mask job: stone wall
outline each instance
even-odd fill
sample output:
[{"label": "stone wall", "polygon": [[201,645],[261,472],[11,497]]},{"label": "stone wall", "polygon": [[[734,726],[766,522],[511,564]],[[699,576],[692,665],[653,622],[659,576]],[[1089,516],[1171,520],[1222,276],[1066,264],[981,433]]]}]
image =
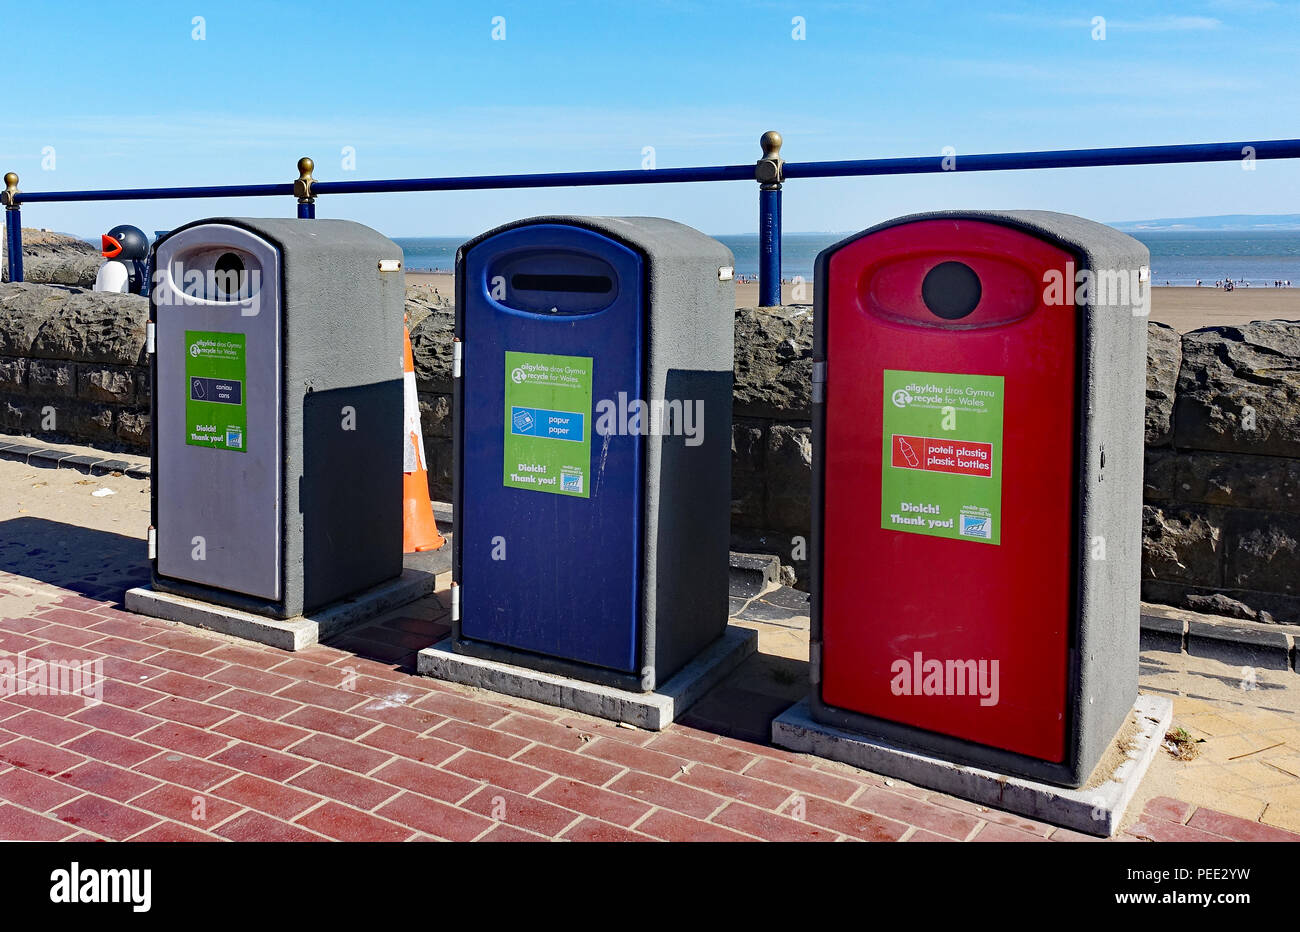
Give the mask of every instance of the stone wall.
[{"label": "stone wall", "polygon": [[[1167,326],[1151,323],[1148,355],[1143,590],[1146,599],[1265,621],[1300,623],[1300,323],[1275,321],[1205,329],[1180,336]],[[141,297],[96,294],[68,286],[0,285],[0,430],[145,453],[148,442],[148,384],[143,349],[147,304]],[[734,549],[778,554],[803,582],[810,512],[812,316],[808,307],[737,310],[734,411],[732,520]],[[407,300],[432,495],[442,501],[451,496],[451,341],[455,311],[427,286],[410,286]],[[43,426],[49,408],[57,418],[56,430]]]}]

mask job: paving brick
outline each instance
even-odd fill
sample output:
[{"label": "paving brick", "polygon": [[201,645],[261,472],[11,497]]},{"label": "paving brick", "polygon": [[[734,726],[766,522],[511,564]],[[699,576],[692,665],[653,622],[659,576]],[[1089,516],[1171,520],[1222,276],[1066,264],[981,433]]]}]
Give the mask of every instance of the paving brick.
[{"label": "paving brick", "polygon": [[369,700],[367,696],[315,683],[299,681],[276,694],[277,698],[294,700],[299,703],[305,703],[341,711],[346,711]]},{"label": "paving brick", "polygon": [[46,811],[82,794],[81,790],[72,788],[51,778],[18,768],[12,768],[0,775],[0,799],[39,811]]},{"label": "paving brick", "polygon": [[254,810],[290,821],[296,816],[319,803],[320,797],[278,783],[248,774],[242,774],[212,789],[212,793],[222,798]]},{"label": "paving brick", "polygon": [[148,680],[149,688],[201,702],[223,692],[228,688],[225,684],[209,682],[189,675],[172,671],[169,671]]},{"label": "paving brick", "polygon": [[978,819],[928,802],[874,787],[868,787],[851,803],[855,807],[882,815],[959,840],[964,840],[979,823]]},{"label": "paving brick", "polygon": [[569,751],[576,751],[586,743],[576,729],[548,721],[517,713],[513,713],[496,723],[493,728],[536,742]]},{"label": "paving brick", "polygon": [[608,788],[651,804],[673,810],[700,819],[706,818],[720,808],[727,799],[681,783],[638,772],[628,772],[610,784]]},{"label": "paving brick", "polygon": [[327,665],[308,660],[301,656],[301,652],[295,652],[299,655],[285,660],[271,668],[273,672],[299,680],[303,680],[330,688],[338,688],[348,677],[344,672],[332,669]]},{"label": "paving brick", "polygon": [[141,710],[159,718],[194,726],[201,729],[207,729],[232,715],[231,710],[174,696],[166,696]]},{"label": "paving brick", "polygon": [[198,655],[204,654],[220,646],[222,642],[212,637],[192,633],[184,630],[172,629],[156,633],[148,639],[148,643],[157,644],[169,649],[187,652]]},{"label": "paving brick", "polygon": [[163,784],[148,792],[131,800],[131,805],[157,814],[175,822],[209,830],[241,810],[241,806],[210,794],[171,784]]},{"label": "paving brick", "polygon": [[1217,842],[1221,843],[1225,840],[1224,836],[1211,833],[1182,824],[1149,817],[1144,815],[1128,829],[1128,834],[1141,839],[1159,842]]},{"label": "paving brick", "polygon": [[239,644],[224,644],[216,648],[205,655],[229,663],[264,670],[282,663],[285,658],[283,652]]},{"label": "paving brick", "polygon": [[443,692],[435,692],[415,702],[415,707],[428,710],[458,720],[486,727],[506,718],[510,713],[502,709],[483,702],[478,702],[456,694]]},{"label": "paving brick", "polygon": [[731,802],[711,819],[714,823],[753,835],[766,840],[777,841],[829,841],[835,839],[837,833],[742,803]]},{"label": "paving brick", "polygon": [[122,768],[96,761],[88,761],[59,775],[57,779],[71,786],[97,795],[124,802],[160,784],[157,780]]},{"label": "paving brick", "polygon": [[476,725],[456,720],[448,719],[428,734],[432,737],[499,757],[509,758],[531,744],[529,740]]},{"label": "paving brick", "polygon": [[35,617],[40,620],[76,628],[83,628],[97,624],[101,621],[100,617],[92,612],[67,608],[50,608],[36,613]]},{"label": "paving brick", "polygon": [[624,767],[584,755],[573,753],[549,745],[535,744],[512,758],[515,762],[598,786],[603,785],[618,774],[625,772]]},{"label": "paving brick", "polygon": [[331,800],[296,819],[298,824],[335,839],[354,842],[364,841],[381,842],[403,841],[413,834],[412,829],[345,806]]},{"label": "paving brick", "polygon": [[666,841],[679,842],[733,842],[754,841],[755,839],[718,825],[665,809],[661,809],[654,812],[636,826],[638,831]]},{"label": "paving brick", "polygon": [[72,716],[69,721],[75,727],[94,728],[128,737],[134,736],[160,723],[160,719],[124,708],[101,703],[97,706],[92,706]]},{"label": "paving brick", "polygon": [[175,783],[198,790],[207,790],[235,775],[235,771],[229,768],[174,752],[165,751],[131,769],[168,782]]},{"label": "paving brick", "polygon": [[1200,807],[1187,822],[1187,826],[1239,841],[1270,842],[1293,842],[1300,841],[1300,835],[1285,830],[1210,809]]},{"label": "paving brick", "polygon": [[349,714],[362,717],[417,733],[424,732],[445,720],[445,716],[426,710],[419,709],[405,704],[396,704],[382,699],[372,699],[350,710]]},{"label": "paving brick", "polygon": [[102,703],[135,710],[142,710],[155,702],[164,695],[160,692],[136,685],[125,683],[115,680],[108,680],[103,685]]},{"label": "paving brick", "polygon": [[221,840],[196,829],[173,822],[163,821],[152,827],[127,839],[132,842],[181,843],[212,842]]},{"label": "paving brick", "polygon": [[[103,610],[98,610],[92,614],[103,617],[89,629],[105,635],[141,642],[157,633],[157,628],[139,616],[134,615],[114,616],[107,616]],[[159,650],[166,649],[163,645],[157,645]]]},{"label": "paving brick", "polygon": [[356,808],[368,811],[398,795],[401,791],[391,784],[322,764],[314,764],[307,770],[288,780],[289,785],[345,803]]},{"label": "paving brick", "polygon": [[688,772],[678,777],[677,781],[696,788],[709,791],[728,798],[747,802],[759,807],[774,810],[793,794],[793,790],[702,764],[693,764]]},{"label": "paving brick", "polygon": [[1180,823],[1185,823],[1196,809],[1195,805],[1165,796],[1152,798],[1146,805],[1144,814],[1153,818]]},{"label": "paving brick", "polygon": [[241,814],[213,829],[214,833],[230,840],[260,842],[285,841],[296,842],[325,840],[324,836],[256,812],[249,811]]},{"label": "paving brick", "polygon": [[813,796],[798,796],[782,809],[782,814],[825,828],[837,833],[861,840],[881,842],[897,841],[910,828],[907,824],[875,814]]},{"label": "paving brick", "polygon": [[66,749],[94,759],[128,768],[148,759],[158,753],[158,748],[139,741],[104,731],[93,731],[64,745]]},{"label": "paving brick", "polygon": [[53,817],[75,828],[92,832],[114,840],[122,840],[155,824],[160,820],[154,815],[139,811],[113,801],[90,795],[84,795],[61,806],[51,812]]},{"label": "paving brick", "polygon": [[462,747],[440,739],[416,735],[409,731],[391,726],[382,726],[362,737],[361,743],[374,748],[387,751],[418,761],[431,764],[437,764],[462,751]]},{"label": "paving brick", "polygon": [[276,749],[283,749],[308,736],[309,731],[280,723],[268,721],[251,715],[238,714],[212,727],[216,732],[254,744]]},{"label": "paving brick", "polygon": [[85,757],[67,750],[53,747],[26,737],[19,737],[0,746],[0,760],[45,776],[55,776],[83,762]]},{"label": "paving brick", "polygon": [[646,731],[633,727],[624,727],[617,723],[601,720],[567,715],[557,720],[559,724],[572,727],[592,742],[600,736],[625,745],[643,746],[654,739],[658,733]]},{"label": "paving brick", "polygon": [[270,696],[236,688],[232,688],[208,701],[212,706],[221,707],[270,720],[278,719],[301,707],[302,703],[289,699]]},{"label": "paving brick", "polygon": [[312,734],[288,749],[291,753],[360,773],[368,773],[391,758],[390,754],[369,748],[328,735]]},{"label": "paving brick", "polygon": [[480,781],[489,782],[520,793],[531,793],[547,781],[550,775],[540,770],[497,758],[470,749],[440,764],[443,769]]},{"label": "paving brick", "polygon": [[[293,678],[270,672],[263,669],[234,664],[230,664],[207,678],[254,692],[273,694],[292,685],[296,682]],[[215,661],[222,658],[214,657]]]},{"label": "paving brick", "polygon": [[51,818],[26,811],[10,804],[0,804],[0,839],[8,841],[55,841],[67,838],[77,832],[74,827]]},{"label": "paving brick", "polygon": [[821,797],[840,802],[846,802],[863,787],[861,783],[835,775],[768,758],[763,758],[744,772],[747,776],[793,789],[802,793]]},{"label": "paving brick", "polygon": [[60,745],[92,730],[92,726],[41,712],[33,709],[5,719],[5,729],[12,733],[27,736],[54,745]]},{"label": "paving brick", "polygon": [[540,842],[550,840],[545,836],[527,831],[503,823],[499,823],[476,840],[480,842],[508,843],[531,842]]},{"label": "paving brick", "polygon": [[176,650],[166,650],[149,658],[147,663],[175,671],[220,682],[220,671],[228,665],[221,661]]},{"label": "paving brick", "polygon": [[159,645],[153,645],[113,636],[108,636],[89,644],[89,648],[97,652],[138,662],[144,661],[167,650]]},{"label": "paving brick", "polygon": [[651,810],[651,806],[639,800],[574,780],[554,779],[534,794],[535,798],[543,799],[572,810],[624,827],[629,827]]},{"label": "paving brick", "polygon": [[500,786],[487,785],[460,804],[462,808],[493,820],[553,837],[582,816],[578,813],[542,800],[522,795]]},{"label": "paving brick", "polygon": [[604,737],[584,744],[581,753],[635,770],[669,778],[681,773],[687,761],[658,752]]},{"label": "paving brick", "polygon": [[[40,630],[41,639],[63,646],[63,653],[65,657],[69,652],[66,648],[84,648],[103,637],[99,632],[81,627],[73,627],[63,624],[50,624]],[[94,616],[85,616],[98,621]]]},{"label": "paving brick", "polygon": [[198,757],[208,757],[229,746],[232,740],[227,736],[203,730],[179,722],[165,722],[137,736],[139,740]]},{"label": "paving brick", "polygon": [[681,758],[701,762],[734,772],[740,772],[756,760],[754,755],[713,742],[676,733],[670,730],[653,739],[644,747]]},{"label": "paving brick", "polygon": [[481,781],[406,759],[398,758],[372,774],[371,778],[423,795],[450,802],[456,802],[463,799],[481,785]]},{"label": "paving brick", "polygon": [[35,618],[0,618],[0,630],[21,634],[29,634],[49,625],[51,621]]},{"label": "paving brick", "polygon": [[312,766],[309,762],[259,746],[244,742],[238,742],[208,757],[214,762],[276,781],[283,782]]},{"label": "paving brick", "polygon": [[652,841],[647,836],[591,818],[584,818],[582,821],[565,831],[561,837],[567,840],[578,842],[617,842]]},{"label": "paving brick", "polygon": [[[444,802],[404,791],[400,796],[376,810],[377,814],[404,825],[408,825],[434,836],[452,841],[468,841],[472,840],[494,825],[492,820],[450,805]],[[540,836],[529,836],[534,840],[540,840]]]},{"label": "paving brick", "polygon": [[952,843],[954,839],[921,829],[917,829],[904,839],[905,842],[931,842]]},{"label": "paving brick", "polygon": [[379,726],[375,721],[325,708],[310,706],[306,706],[281,719],[284,723],[304,728],[313,731],[321,732],[352,740]]},{"label": "paving brick", "polygon": [[977,832],[971,840],[978,842],[1041,842],[1047,840],[1046,836],[1036,833],[1024,831],[997,823],[985,823],[983,827]]}]

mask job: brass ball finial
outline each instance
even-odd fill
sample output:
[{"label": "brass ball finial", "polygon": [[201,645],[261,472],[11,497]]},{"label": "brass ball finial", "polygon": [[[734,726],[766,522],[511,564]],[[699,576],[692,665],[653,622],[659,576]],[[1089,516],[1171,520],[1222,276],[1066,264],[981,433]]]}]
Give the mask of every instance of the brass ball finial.
[{"label": "brass ball finial", "polygon": [[298,160],[297,165],[299,172],[299,178],[294,181],[294,195],[301,202],[310,202],[315,199],[311,189],[314,181],[312,174],[314,167],[314,161],[309,157],[304,156]]},{"label": "brass ball finial", "polygon": [[16,207],[16,197],[18,193],[18,188],[19,176],[13,172],[9,172],[4,175],[5,190],[0,193],[0,204],[8,208],[12,208]]},{"label": "brass ball finial", "polygon": [[783,139],[780,133],[776,131],[767,131],[760,137],[760,143],[763,153],[763,158],[768,159],[780,158],[780,151],[783,144]]},{"label": "brass ball finial", "polygon": [[783,142],[781,134],[775,131],[767,131],[759,138],[764,156],[756,162],[755,177],[764,190],[776,190],[780,188],[783,181],[783,169],[784,161],[781,157],[780,152]]},{"label": "brass ball finial", "polygon": [[4,180],[6,188],[17,188],[19,177],[15,172],[9,172],[4,175]]}]

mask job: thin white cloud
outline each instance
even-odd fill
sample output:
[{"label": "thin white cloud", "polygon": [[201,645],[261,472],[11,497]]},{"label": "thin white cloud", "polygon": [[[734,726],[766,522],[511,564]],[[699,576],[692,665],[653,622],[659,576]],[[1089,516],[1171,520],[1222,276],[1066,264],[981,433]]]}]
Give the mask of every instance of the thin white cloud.
[{"label": "thin white cloud", "polygon": [[[1223,22],[1215,17],[1178,15],[1173,14],[1139,19],[1119,19],[1105,18],[1107,31],[1160,32],[1214,31],[1223,27]],[[1034,27],[1067,29],[1091,29],[1094,25],[1091,18],[1063,18],[1035,14],[995,13],[989,15],[996,20]]]}]

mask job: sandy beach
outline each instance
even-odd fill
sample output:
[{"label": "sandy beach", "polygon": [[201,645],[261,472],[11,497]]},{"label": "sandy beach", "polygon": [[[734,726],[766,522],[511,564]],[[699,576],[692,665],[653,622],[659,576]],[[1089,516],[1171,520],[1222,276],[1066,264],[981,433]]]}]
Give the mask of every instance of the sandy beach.
[{"label": "sandy beach", "polygon": [[[1239,325],[1255,320],[1280,319],[1300,321],[1300,288],[1279,289],[1269,288],[1238,288],[1229,293],[1212,287],[1157,287],[1152,290],[1152,319],[1169,325],[1182,332],[1218,325]],[[407,272],[408,282],[428,285],[437,289],[439,294],[451,298],[454,294],[454,276],[450,273]],[[758,286],[756,282],[738,282],[736,286],[736,307],[751,307],[758,303]],[[800,285],[801,294],[794,295],[795,286],[787,283],[782,286],[783,304],[812,304],[812,283]]]}]

